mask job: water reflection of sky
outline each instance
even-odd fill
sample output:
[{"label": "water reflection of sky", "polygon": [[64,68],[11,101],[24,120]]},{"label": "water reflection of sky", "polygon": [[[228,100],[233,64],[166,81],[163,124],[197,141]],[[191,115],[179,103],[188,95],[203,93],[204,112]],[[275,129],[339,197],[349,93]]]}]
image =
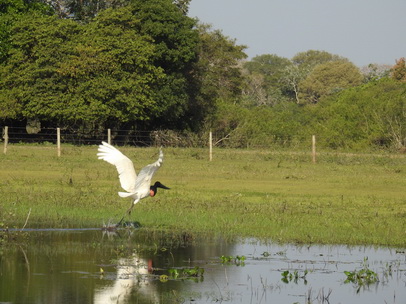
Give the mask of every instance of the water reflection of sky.
[{"label": "water reflection of sky", "polygon": [[[258,241],[231,242],[220,238],[200,238],[190,242],[184,237],[177,239],[173,235],[161,234],[148,235],[140,230],[132,234],[123,233],[108,237],[98,230],[88,231],[42,231],[31,235],[24,243],[14,242],[0,250],[0,302],[21,303],[226,303],[307,303],[307,299],[315,303],[345,303],[406,303],[406,255],[404,250],[358,246],[336,246],[265,244]],[[346,277],[344,271],[361,270],[366,257],[369,268],[378,274],[380,282],[360,289],[359,294],[353,283],[344,284]],[[165,282],[160,281],[160,275],[169,275],[168,269],[192,268],[196,266],[204,270],[203,278],[170,278]],[[244,265],[237,265],[233,262],[222,264],[221,255],[236,257],[245,255]],[[285,283],[281,280],[283,271],[297,272],[300,278]]]},{"label": "water reflection of sky", "polygon": [[[256,242],[246,242],[235,247],[229,254],[234,255],[244,255],[248,258],[244,267],[224,267],[222,274],[218,272],[211,279],[217,283],[211,285],[208,274],[205,279],[206,289],[212,289],[220,287],[222,294],[233,303],[266,303],[270,302],[281,303],[304,303],[308,296],[315,303],[322,302],[322,298],[327,296],[331,290],[329,297],[330,303],[403,303],[406,298],[405,254],[397,254],[395,250],[365,247],[328,246],[260,245]],[[345,276],[344,271],[360,270],[367,256],[369,268],[379,274],[380,283],[361,289],[359,294],[353,284],[344,284]],[[299,275],[303,275],[306,269],[310,272],[303,279],[298,279],[296,283],[292,281],[286,284],[281,281],[281,273],[286,270],[293,272],[297,270]],[[385,275],[388,265],[392,265],[392,277],[386,278]]]}]

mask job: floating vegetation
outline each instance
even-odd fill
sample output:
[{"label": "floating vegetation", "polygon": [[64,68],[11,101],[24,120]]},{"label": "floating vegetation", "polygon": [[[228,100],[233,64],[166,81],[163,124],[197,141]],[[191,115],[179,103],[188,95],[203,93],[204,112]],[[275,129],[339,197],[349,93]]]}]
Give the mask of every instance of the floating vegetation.
[{"label": "floating vegetation", "polygon": [[225,264],[232,264],[238,266],[245,266],[245,262],[246,258],[245,256],[226,256],[222,255],[220,258],[222,263]]},{"label": "floating vegetation", "polygon": [[[30,231],[24,244],[20,241],[2,245],[0,239],[0,254],[1,290],[2,302],[17,303],[32,298],[45,303],[51,297],[58,303],[65,304],[75,302],[111,303],[122,299],[127,303],[265,303],[304,303],[308,304],[349,303],[382,303],[405,304],[405,256],[391,248],[367,247],[280,244],[250,239],[224,242],[223,238],[207,237],[203,235],[169,232],[144,228],[137,229],[130,235],[121,227],[114,237],[108,238],[99,227],[94,230],[84,230]],[[344,270],[359,271],[364,266],[377,272],[380,282],[363,289],[356,295],[355,283],[345,284]],[[236,262],[245,262],[245,267],[236,267]],[[26,282],[30,279],[30,288],[21,288]],[[364,256],[368,256],[363,265]],[[377,292],[371,292],[376,287]]]},{"label": "floating vegetation", "polygon": [[173,280],[182,279],[194,279],[196,280],[200,278],[202,281],[204,273],[204,268],[203,268],[196,266],[192,268],[172,268],[168,270],[169,274],[169,276],[162,275],[160,276],[160,280],[164,282],[170,279],[175,279]]},{"label": "floating vegetation", "polygon": [[363,263],[363,268],[359,270],[349,271],[344,271],[344,272],[347,277],[347,279],[343,282],[346,283],[353,283],[357,288],[357,293],[360,291],[361,287],[369,286],[369,285],[380,281],[379,280],[377,273],[369,269],[368,257],[365,257]]},{"label": "floating vegetation", "polygon": [[307,280],[306,277],[309,271],[307,270],[306,270],[302,273],[301,273],[296,270],[292,272],[291,272],[288,270],[281,272],[282,277],[281,280],[281,281],[287,284],[293,281],[296,285],[298,282],[298,281],[302,279],[305,285],[307,284]]}]

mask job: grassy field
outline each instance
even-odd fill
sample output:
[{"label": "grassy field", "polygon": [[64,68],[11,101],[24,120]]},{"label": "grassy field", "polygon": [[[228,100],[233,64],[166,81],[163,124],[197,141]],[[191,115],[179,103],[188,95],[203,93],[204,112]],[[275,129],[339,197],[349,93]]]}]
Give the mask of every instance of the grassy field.
[{"label": "grassy field", "polygon": [[[155,178],[172,189],[167,191],[161,189],[156,197],[145,199],[135,206],[129,220],[140,222],[145,229],[173,229],[180,232],[199,233],[216,233],[235,236],[267,238],[281,242],[382,245],[406,248],[406,155],[339,154],[320,153],[317,164],[311,163],[311,156],[307,153],[295,153],[286,151],[232,150],[215,149],[213,161],[209,163],[207,149],[193,149],[168,148],[164,150],[165,162]],[[62,156],[58,159],[55,146],[49,145],[10,145],[6,155],[0,154],[0,225],[21,228],[29,215],[27,227],[100,227],[104,224],[117,222],[130,205],[132,200],[119,198],[116,191],[121,191],[115,167],[96,158],[96,146],[84,147],[62,146]],[[137,169],[155,160],[159,149],[124,147],[120,149],[133,160]]]}]

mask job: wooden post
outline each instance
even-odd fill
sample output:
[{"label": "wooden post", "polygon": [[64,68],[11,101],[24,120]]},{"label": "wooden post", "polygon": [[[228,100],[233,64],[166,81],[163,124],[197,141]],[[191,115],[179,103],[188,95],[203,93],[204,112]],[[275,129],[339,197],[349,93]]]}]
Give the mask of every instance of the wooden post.
[{"label": "wooden post", "polygon": [[8,126],[5,126],[4,129],[3,140],[4,138],[4,154],[8,153],[7,152],[8,140],[9,139],[8,136]]},{"label": "wooden post", "polygon": [[110,127],[107,131],[107,140],[108,144],[112,145],[111,144],[111,130]]},{"label": "wooden post", "polygon": [[316,163],[316,136],[314,135],[312,135],[312,162],[315,163]]},{"label": "wooden post", "polygon": [[209,134],[209,161],[212,161],[212,131],[210,131]]},{"label": "wooden post", "polygon": [[59,158],[61,155],[61,143],[60,132],[60,128],[57,128],[57,154]]}]

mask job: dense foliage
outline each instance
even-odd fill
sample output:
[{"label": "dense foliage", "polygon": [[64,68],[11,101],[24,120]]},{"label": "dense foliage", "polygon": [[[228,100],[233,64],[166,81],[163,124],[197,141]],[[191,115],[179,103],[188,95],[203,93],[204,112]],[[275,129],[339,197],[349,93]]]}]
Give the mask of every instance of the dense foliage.
[{"label": "dense foliage", "polygon": [[404,148],[406,144],[406,84],[385,78],[379,81],[374,81],[364,85],[340,92],[340,93],[325,99],[321,102],[317,111],[317,124],[314,128],[316,133],[321,135],[322,140],[329,146],[334,148],[339,147],[363,148],[369,146],[392,147],[398,149]]},{"label": "dense foliage", "polygon": [[271,54],[264,54],[246,61],[245,46],[237,45],[235,40],[187,16],[189,0],[130,0],[110,1],[106,0],[82,1],[66,0],[54,1],[0,0],[0,123],[11,125],[34,124],[40,131],[42,126],[59,126],[83,133],[104,132],[105,128],[132,130],[169,130],[197,138],[210,129],[214,131],[217,145],[237,147],[273,145],[298,145],[312,134],[317,134],[321,145],[332,148],[354,148],[380,147],[402,149],[406,146],[406,70],[404,58],[399,59],[393,67],[371,65],[361,70],[345,58],[323,51],[311,50],[299,53],[290,59]]}]

